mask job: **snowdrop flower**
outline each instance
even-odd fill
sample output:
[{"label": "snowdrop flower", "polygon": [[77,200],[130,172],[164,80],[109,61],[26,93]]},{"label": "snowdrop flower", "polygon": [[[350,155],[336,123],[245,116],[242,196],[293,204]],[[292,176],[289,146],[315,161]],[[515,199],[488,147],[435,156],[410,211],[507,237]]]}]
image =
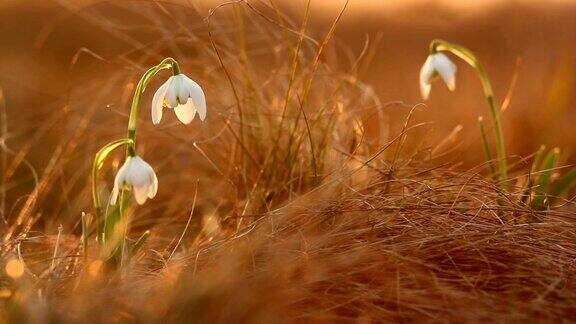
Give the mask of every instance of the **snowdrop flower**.
[{"label": "snowdrop flower", "polygon": [[206,114],[206,103],[205,96],[200,86],[194,81],[189,78],[185,75],[180,73],[169,78],[156,92],[153,98],[152,105],[152,120],[154,124],[159,124],[162,117],[163,107],[172,108],[175,112],[178,119],[185,124],[189,124],[194,118],[197,112],[201,120],[204,121]]},{"label": "snowdrop flower", "polygon": [[431,88],[431,81],[439,75],[444,81],[450,90],[454,91],[456,85],[455,83],[456,65],[445,55],[441,53],[433,53],[435,54],[430,54],[422,67],[420,71],[420,86],[421,94],[424,100],[428,99]]},{"label": "snowdrop flower", "polygon": [[152,198],[156,195],[158,187],[158,181],[155,173],[152,167],[139,156],[135,156],[129,157],[119,170],[116,176],[110,202],[113,206],[117,202],[120,191],[126,186],[133,190],[135,198],[138,204],[143,205],[148,198]]}]

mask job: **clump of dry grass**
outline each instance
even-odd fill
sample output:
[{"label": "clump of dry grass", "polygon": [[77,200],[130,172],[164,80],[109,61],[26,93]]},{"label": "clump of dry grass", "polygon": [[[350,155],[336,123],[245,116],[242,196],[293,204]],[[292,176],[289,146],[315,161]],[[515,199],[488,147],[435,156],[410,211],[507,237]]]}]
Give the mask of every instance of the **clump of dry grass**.
[{"label": "clump of dry grass", "polygon": [[[368,64],[373,45],[369,41],[359,55],[343,62],[342,51],[330,43],[339,18],[316,39],[308,35],[308,13],[298,24],[274,7],[252,7],[242,2],[220,8],[210,18],[210,24],[192,28],[183,22],[192,15],[186,6],[173,11],[158,3],[147,14],[155,41],[143,44],[133,38],[132,31],[90,11],[82,13],[102,22],[110,32],[132,40],[133,48],[110,59],[84,49],[113,75],[74,87],[60,109],[44,112],[50,117],[30,126],[31,139],[3,165],[3,187],[18,188],[4,198],[12,210],[1,208],[5,217],[2,253],[4,263],[23,267],[1,277],[1,317],[9,321],[179,321],[216,322],[367,321],[488,321],[565,320],[576,310],[574,203],[543,211],[534,211],[522,204],[523,186],[504,194],[483,170],[463,171],[435,159],[448,151],[420,139],[425,123],[412,120],[420,107],[409,107],[401,121],[388,123],[385,106],[356,73],[360,65]],[[209,106],[209,124],[184,131],[168,121],[161,129],[152,129],[143,118],[140,147],[147,159],[156,162],[161,189],[156,200],[132,212],[132,233],[152,229],[150,241],[131,264],[114,273],[92,252],[81,256],[80,211],[89,211],[90,195],[86,179],[93,152],[113,135],[121,134],[134,79],[168,47],[206,90]],[[120,155],[103,181],[110,179],[120,160]],[[31,160],[41,167],[30,175]],[[84,100],[90,92],[94,98],[89,104]],[[32,192],[18,199],[31,186]],[[55,149],[39,148],[51,144]]]},{"label": "clump of dry grass", "polygon": [[347,178],[302,196],[275,212],[265,215],[235,235],[188,247],[164,262],[149,252],[147,257],[122,273],[109,277],[101,273],[83,274],[78,287],[71,287],[67,277],[52,278],[54,286],[68,286],[65,292],[52,296],[21,295],[18,305],[25,315],[35,306],[41,309],[38,313],[62,321],[89,319],[102,322],[107,320],[228,322],[281,321],[409,321],[432,320],[455,321],[564,321],[574,313],[575,290],[576,229],[572,210],[551,211],[536,222],[517,221],[534,216],[532,210],[520,208],[502,209],[497,202],[502,197],[495,186],[473,173],[408,168],[398,172],[394,179],[370,173],[370,181],[354,184]]}]

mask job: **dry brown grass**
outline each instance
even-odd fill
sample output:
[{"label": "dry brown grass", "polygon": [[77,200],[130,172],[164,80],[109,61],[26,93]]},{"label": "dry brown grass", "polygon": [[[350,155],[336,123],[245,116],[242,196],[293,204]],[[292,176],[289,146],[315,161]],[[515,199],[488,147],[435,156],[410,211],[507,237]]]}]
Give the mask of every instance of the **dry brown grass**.
[{"label": "dry brown grass", "polygon": [[[570,321],[574,313],[575,287],[576,230],[574,214],[567,209],[537,215],[525,208],[502,209],[497,203],[500,195],[494,186],[476,174],[436,170],[404,169],[391,179],[369,173],[370,181],[354,184],[350,177],[302,196],[283,207],[262,217],[231,237],[222,237],[196,245],[188,245],[170,258],[148,251],[146,256],[121,273],[112,275],[82,273],[80,268],[41,280],[25,279],[37,283],[34,288],[49,295],[38,296],[21,286],[7,309],[12,316],[17,308],[21,314],[65,321],[123,321],[218,322],[365,321],[515,322],[536,321]],[[157,238],[150,245],[160,251],[167,246]]]},{"label": "dry brown grass", "polygon": [[[337,19],[322,31],[308,31],[306,20],[295,20],[269,7],[223,6],[211,18],[211,29],[202,23],[196,27],[182,23],[197,13],[187,7],[169,10],[159,2],[140,11],[126,4],[126,12],[142,14],[147,20],[148,43],[135,40],[141,28],[128,28],[96,10],[84,9],[79,13],[105,27],[110,34],[127,39],[134,48],[109,57],[88,49],[78,52],[70,68],[70,91],[65,100],[39,108],[34,114],[12,117],[9,104],[2,118],[3,150],[2,177],[2,267],[24,265],[23,274],[3,271],[0,280],[0,318],[8,322],[332,322],[527,322],[570,322],[576,312],[576,207],[573,200],[546,211],[534,211],[519,202],[529,165],[518,163],[507,193],[502,193],[486,173],[485,164],[466,172],[452,155],[456,132],[440,144],[427,142],[426,108],[398,103],[382,104],[370,86],[358,79],[358,71],[368,68],[375,49],[374,39],[356,56],[332,38],[331,29],[337,27]],[[92,156],[101,145],[123,135],[131,89],[143,70],[168,53],[178,58],[186,73],[200,82],[208,95],[208,123],[184,128],[167,115],[160,128],[152,128],[145,104],[139,131],[139,151],[156,168],[160,181],[159,195],[152,201],[131,211],[132,239],[145,229],[153,231],[150,240],[132,263],[118,271],[107,269],[92,246],[86,259],[81,254],[80,212],[90,212],[89,170]],[[108,186],[123,156],[117,155],[100,181]],[[401,119],[389,121],[390,109],[403,112]],[[103,71],[82,70],[82,64],[93,64]],[[27,119],[20,130],[9,121]]]}]

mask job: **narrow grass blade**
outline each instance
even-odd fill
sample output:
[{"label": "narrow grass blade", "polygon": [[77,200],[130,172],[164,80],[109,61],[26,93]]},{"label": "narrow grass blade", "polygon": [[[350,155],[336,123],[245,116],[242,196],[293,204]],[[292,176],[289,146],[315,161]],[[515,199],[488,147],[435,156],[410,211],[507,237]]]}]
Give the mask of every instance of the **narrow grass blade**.
[{"label": "narrow grass blade", "polygon": [[573,169],[559,180],[553,187],[550,192],[550,203],[552,204],[560,197],[571,189],[576,186],[576,169]]},{"label": "narrow grass blade", "polygon": [[541,173],[538,180],[537,194],[531,206],[536,209],[544,209],[547,204],[547,199],[549,194],[550,188],[550,182],[553,171],[557,163],[559,157],[560,151],[558,147],[548,153],[542,164],[540,168]]},{"label": "narrow grass blade", "polygon": [[102,167],[108,155],[116,149],[124,145],[131,145],[135,142],[131,139],[127,138],[123,138],[109,143],[97,152],[94,159],[92,169],[92,188],[93,204],[96,222],[98,240],[101,240],[104,235],[105,229],[105,224],[104,216],[102,213],[102,207],[99,194],[98,182],[97,180],[99,171]]},{"label": "narrow grass blade", "polygon": [[135,256],[148,239],[150,235],[150,231],[148,230],[144,232],[135,243],[130,250],[130,257],[131,257]]},{"label": "narrow grass blade", "polygon": [[484,152],[485,154],[486,160],[490,168],[491,173],[491,177],[494,179],[497,175],[497,171],[496,166],[494,162],[490,148],[490,147],[483,117],[479,116],[481,117],[478,117],[478,121],[480,129],[483,145]]},{"label": "narrow grass blade", "polygon": [[529,199],[531,196],[531,192],[535,182],[534,179],[534,174],[537,172],[540,165],[546,149],[546,145],[541,145],[535,156],[534,160],[532,164],[530,172],[528,176],[528,179],[524,188],[523,193],[521,197],[521,202],[524,204],[528,204]]},{"label": "narrow grass blade", "polygon": [[86,213],[82,212],[81,218],[82,232],[82,241],[83,255],[85,261],[87,259],[88,247],[88,226],[87,222],[88,222]]}]

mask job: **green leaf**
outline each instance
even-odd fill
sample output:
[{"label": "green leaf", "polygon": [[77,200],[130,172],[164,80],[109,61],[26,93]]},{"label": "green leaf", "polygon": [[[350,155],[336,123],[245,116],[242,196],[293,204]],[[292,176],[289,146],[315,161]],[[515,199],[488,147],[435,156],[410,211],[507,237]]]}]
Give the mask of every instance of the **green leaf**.
[{"label": "green leaf", "polygon": [[528,180],[524,188],[521,200],[522,203],[527,204],[528,201],[531,195],[532,187],[534,184],[535,173],[538,171],[538,167],[540,166],[542,158],[546,149],[546,145],[541,145],[539,149],[536,153],[534,160],[532,164],[530,172],[528,176]]},{"label": "green leaf", "polygon": [[537,195],[533,202],[532,206],[537,209],[542,209],[546,207],[546,200],[549,194],[550,188],[550,181],[558,160],[560,153],[560,148],[555,148],[549,152],[540,167],[540,174],[538,180],[538,186],[536,189]]},{"label": "green leaf", "polygon": [[86,261],[88,250],[88,223],[87,216],[85,212],[82,212],[81,216],[82,234],[82,238],[83,256]]},{"label": "green leaf", "polygon": [[150,235],[150,231],[148,230],[146,231],[145,231],[135,243],[132,247],[130,251],[130,257],[136,255],[141,248],[146,242],[148,239]]},{"label": "green leaf", "polygon": [[123,145],[133,145],[134,141],[128,138],[124,138],[111,142],[106,145],[96,153],[93,163],[92,170],[92,192],[93,198],[94,210],[96,221],[97,233],[99,242],[103,238],[105,230],[103,224],[104,226],[104,217],[102,214],[102,209],[99,194],[98,182],[97,180],[98,176],[98,172],[102,167],[106,159],[111,152],[117,148]]},{"label": "green leaf", "polygon": [[106,213],[105,221],[104,225],[103,242],[105,244],[110,244],[110,240],[111,240],[114,234],[114,228],[120,219],[120,204],[112,205],[109,204]]},{"label": "green leaf", "polygon": [[127,138],[122,138],[124,139],[117,140],[109,143],[99,150],[95,156],[94,164],[97,170],[101,169],[103,165],[105,160],[110,153],[117,148],[123,145],[133,144],[135,142],[131,139]]},{"label": "green leaf", "polygon": [[128,221],[126,217],[128,202],[130,199],[130,190],[126,188],[121,190],[120,200],[117,204],[113,205],[108,204],[105,220],[103,240],[103,258],[114,259],[114,263],[120,266],[125,258],[124,251],[125,253],[126,230],[126,226],[128,226]]},{"label": "green leaf", "polygon": [[551,203],[555,202],[556,200],[575,186],[576,186],[576,169],[573,169],[565,175],[559,180],[556,183],[553,187],[550,192],[550,196]]}]

